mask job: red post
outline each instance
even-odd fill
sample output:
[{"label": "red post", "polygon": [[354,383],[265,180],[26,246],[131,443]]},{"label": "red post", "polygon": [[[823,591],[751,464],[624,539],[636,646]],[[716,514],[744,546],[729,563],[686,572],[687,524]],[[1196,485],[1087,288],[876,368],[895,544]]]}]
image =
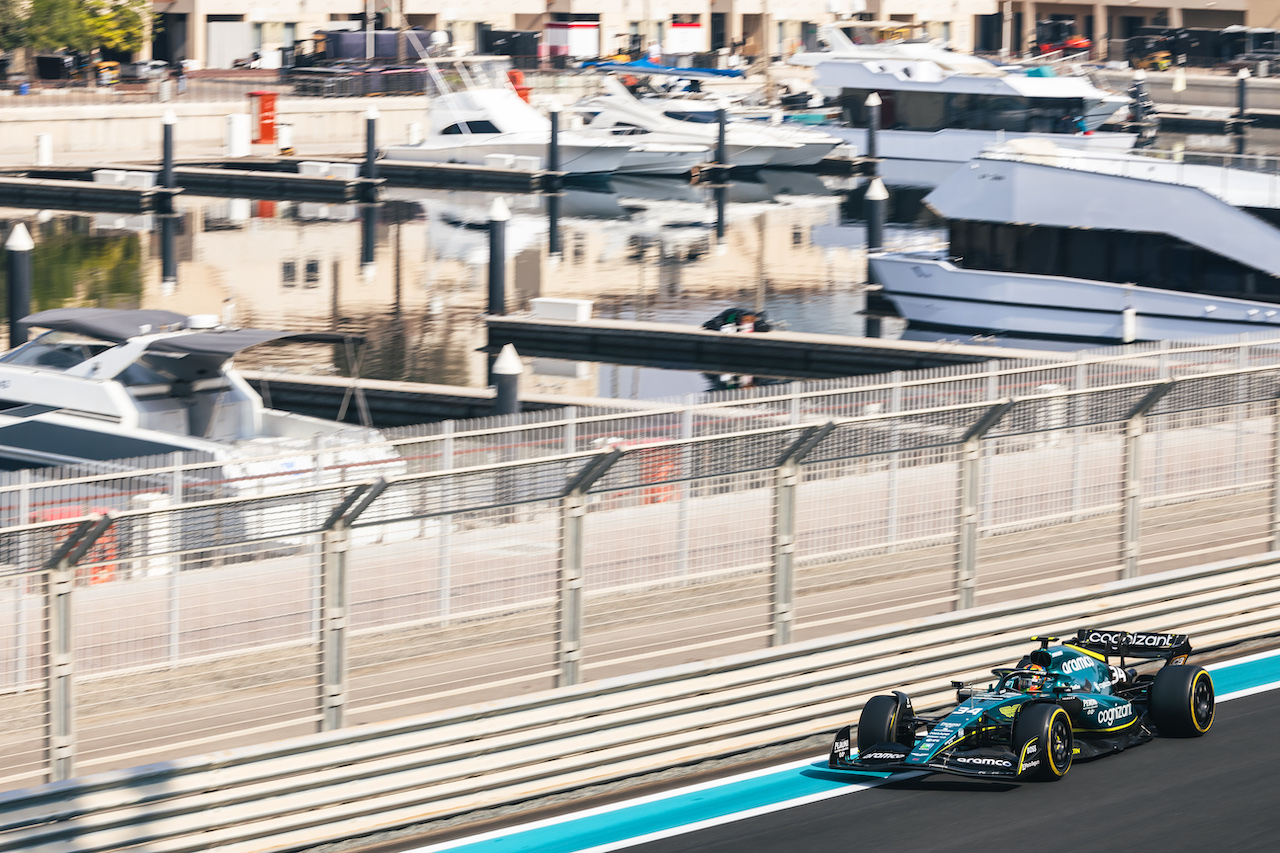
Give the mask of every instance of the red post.
[{"label": "red post", "polygon": [[254,137],[251,141],[255,144],[274,144],[277,140],[276,115],[276,104],[278,93],[266,91],[249,92],[251,119],[254,130]]}]

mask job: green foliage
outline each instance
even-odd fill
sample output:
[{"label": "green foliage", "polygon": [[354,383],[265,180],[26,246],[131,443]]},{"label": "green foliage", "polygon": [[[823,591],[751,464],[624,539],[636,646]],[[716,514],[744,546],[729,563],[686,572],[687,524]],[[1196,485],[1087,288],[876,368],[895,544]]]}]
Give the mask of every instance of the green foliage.
[{"label": "green foliage", "polygon": [[90,14],[82,0],[32,0],[26,29],[27,45],[39,52],[66,50],[87,54],[95,45],[96,40],[90,24]]},{"label": "green foliage", "polygon": [[24,0],[0,0],[0,50],[12,50],[23,46],[26,42],[26,29],[28,20],[25,12],[27,4]]},{"label": "green foliage", "polygon": [[[31,261],[32,273],[32,311],[69,306],[135,307],[139,304],[143,271],[141,244],[137,235],[127,234],[90,235],[84,217],[68,217],[41,224],[36,231]],[[4,280],[6,270],[0,264],[0,281]]]},{"label": "green foliage", "polygon": [[[66,51],[86,54],[98,47],[127,52],[139,51],[150,37],[154,17],[149,0],[31,0],[29,15],[21,17],[22,0],[0,0],[0,48],[6,47],[5,39],[12,31],[14,43],[7,47],[29,46],[39,52]],[[7,12],[12,12],[13,25],[6,30]]]},{"label": "green foliage", "polygon": [[131,52],[139,50],[149,37],[152,16],[150,0],[82,0],[91,13],[90,25],[98,41],[99,46],[114,50]]}]

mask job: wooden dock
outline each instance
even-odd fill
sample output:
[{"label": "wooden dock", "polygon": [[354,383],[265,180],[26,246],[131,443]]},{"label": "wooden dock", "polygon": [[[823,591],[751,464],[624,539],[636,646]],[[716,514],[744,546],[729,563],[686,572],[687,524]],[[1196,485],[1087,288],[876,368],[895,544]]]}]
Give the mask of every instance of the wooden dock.
[{"label": "wooden dock", "polygon": [[[275,157],[213,158],[177,162],[173,168],[176,187],[200,196],[257,198],[330,203],[377,202],[381,186],[389,186],[522,193],[553,192],[567,182],[605,183],[607,175],[572,177],[559,172],[529,171],[462,164],[413,161],[377,160],[377,178],[362,177],[363,158],[281,156]],[[158,176],[161,167],[154,163],[77,166],[12,167],[0,171],[0,203],[23,206],[130,212],[165,212],[171,209],[171,195],[178,190],[94,182],[94,173],[109,170]],[[865,173],[869,159],[834,157],[805,172],[846,176]],[[342,174],[303,174],[303,163],[333,164],[342,167]],[[717,167],[707,167],[702,174],[690,175],[690,181],[725,175],[716,172]]]},{"label": "wooden dock", "polygon": [[523,355],[723,373],[733,373],[785,378],[826,378],[984,362],[996,359],[1052,359],[1066,357],[1054,352],[935,342],[921,342],[780,331],[746,334],[726,334],[684,325],[612,320],[578,322],[496,316],[488,316],[488,349],[494,351],[509,342]]},{"label": "wooden dock", "polygon": [[[280,169],[234,168],[229,166],[176,164],[174,170],[174,182],[180,188],[196,195],[222,197],[237,197],[337,203],[377,200],[378,189],[386,182],[382,179],[372,180],[360,177],[348,178],[301,174]],[[64,190],[76,190],[83,186],[104,186],[122,190],[133,188],[94,184],[94,173],[104,171],[118,171],[158,176],[160,169],[154,165],[121,164],[95,167],[72,166],[58,167],[34,167],[22,170],[21,174],[26,178],[55,183]],[[172,192],[153,187],[155,192]]]},{"label": "wooden dock", "polygon": [[116,184],[95,183],[90,180],[42,177],[11,173],[0,175],[0,204],[11,207],[46,208],[125,213],[167,213],[173,210],[173,196],[183,190],[154,187],[127,186]]},{"label": "wooden dock", "polygon": [[[273,371],[241,370],[242,374],[263,397],[266,404],[271,407],[327,419],[340,419],[348,423],[362,423],[365,413],[373,426],[384,428],[456,419],[468,419],[492,416],[496,401],[494,389],[407,382],[322,376],[282,375]],[[640,411],[651,404],[641,401],[521,392],[520,399],[523,411],[537,411],[573,406],[633,407]]]}]

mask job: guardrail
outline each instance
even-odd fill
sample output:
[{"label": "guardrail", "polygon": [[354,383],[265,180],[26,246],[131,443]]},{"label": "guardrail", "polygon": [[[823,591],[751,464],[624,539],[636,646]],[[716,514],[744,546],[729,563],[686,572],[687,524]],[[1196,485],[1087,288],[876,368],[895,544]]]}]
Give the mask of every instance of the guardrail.
[{"label": "guardrail", "polygon": [[297,850],[330,841],[562,791],[831,730],[851,720],[868,695],[903,688],[923,711],[952,698],[951,679],[977,679],[1021,653],[1031,632],[1070,633],[1085,625],[1187,633],[1198,648],[1269,634],[1280,622],[1280,564],[1274,551],[1264,560],[1230,561],[853,633],[408,719],[83,778],[0,795],[0,849],[31,853],[133,849],[170,853],[214,849],[224,853]]}]

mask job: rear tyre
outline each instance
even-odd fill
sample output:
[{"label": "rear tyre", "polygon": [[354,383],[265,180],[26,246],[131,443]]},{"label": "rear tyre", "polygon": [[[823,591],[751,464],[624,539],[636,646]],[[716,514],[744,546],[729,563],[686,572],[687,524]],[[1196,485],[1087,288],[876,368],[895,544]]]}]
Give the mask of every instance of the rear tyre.
[{"label": "rear tyre", "polygon": [[915,738],[914,729],[906,726],[901,718],[900,705],[897,696],[881,695],[870,698],[864,707],[860,716],[857,731],[857,745],[860,753],[880,743],[898,743],[910,749],[914,746]]},{"label": "rear tyre", "polygon": [[1150,717],[1160,735],[1175,737],[1200,737],[1209,730],[1213,722],[1215,707],[1214,687],[1209,673],[1200,667],[1188,666],[1166,666],[1157,672],[1148,693]]},{"label": "rear tyre", "polygon": [[1023,706],[1013,727],[1012,741],[1015,753],[1021,761],[1019,779],[1027,781],[1056,781],[1064,776],[1071,767],[1074,745],[1071,723],[1067,711],[1059,705],[1048,703],[1035,703]]}]

